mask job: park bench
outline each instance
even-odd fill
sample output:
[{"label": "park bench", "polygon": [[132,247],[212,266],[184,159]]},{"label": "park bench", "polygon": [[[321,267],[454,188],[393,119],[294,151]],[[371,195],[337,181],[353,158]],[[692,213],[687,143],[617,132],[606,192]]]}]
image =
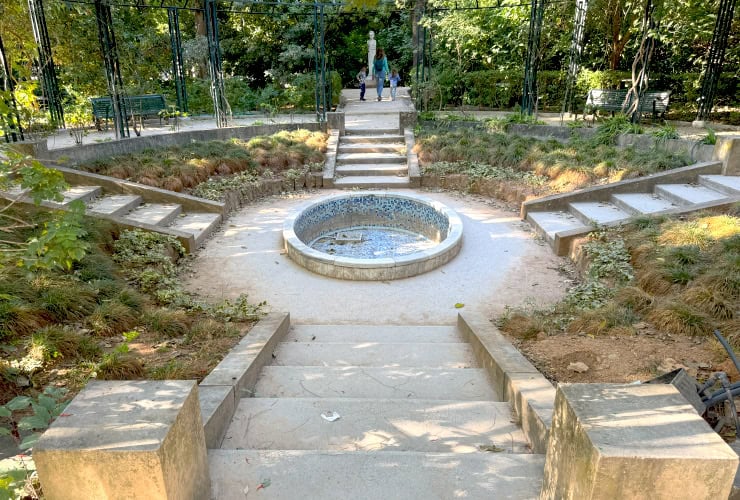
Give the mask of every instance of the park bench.
[{"label": "park bench", "polygon": [[[144,118],[150,116],[158,116],[161,124],[161,117],[160,112],[166,109],[166,104],[164,96],[159,94],[149,94],[151,95],[129,96],[125,97],[126,111],[126,119]],[[97,130],[102,130],[102,121],[105,120],[106,124],[113,116],[113,111],[112,102],[110,97],[98,97],[90,99],[92,106],[95,123]]]},{"label": "park bench", "polygon": [[[584,110],[584,118],[587,113],[601,110],[611,112],[612,116],[617,112],[622,112],[624,103],[628,92],[627,90],[614,90],[592,89],[588,93]],[[643,98],[640,103],[638,111],[642,114],[649,114],[655,119],[659,117],[664,117],[668,107],[671,91],[646,91]]]}]

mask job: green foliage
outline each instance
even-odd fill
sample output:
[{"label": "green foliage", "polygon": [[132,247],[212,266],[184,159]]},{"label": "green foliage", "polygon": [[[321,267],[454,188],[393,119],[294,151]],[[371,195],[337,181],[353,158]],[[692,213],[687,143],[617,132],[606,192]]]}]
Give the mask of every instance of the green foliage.
[{"label": "green foliage", "polygon": [[631,263],[631,256],[623,240],[619,239],[605,240],[603,234],[597,232],[589,234],[589,241],[584,244],[582,248],[586,255],[589,261],[588,276],[594,280],[608,281],[622,285],[630,281],[635,277]]},{"label": "green foliage", "polygon": [[248,302],[248,298],[246,294],[240,294],[236,299],[232,300],[226,299],[207,310],[208,314],[215,319],[227,322],[238,321],[236,322],[249,321],[256,321],[264,315],[263,308],[268,304],[265,302],[261,302],[255,305]]},{"label": "green foliage", "polygon": [[535,186],[541,186],[547,183],[547,178],[528,171],[523,171],[508,167],[494,166],[484,163],[464,161],[456,162],[436,162],[423,167],[423,173],[439,175],[456,174],[466,174],[472,179],[494,179],[519,181],[526,185]]},{"label": "green foliage", "polygon": [[249,192],[250,188],[258,184],[260,177],[250,172],[242,172],[226,177],[218,177],[212,178],[198,185],[192,190],[191,194],[198,197],[218,201],[224,201],[226,192],[233,191],[242,196]]},{"label": "green foliage", "polygon": [[[37,397],[17,396],[4,405],[0,406],[0,418],[8,422],[0,428],[0,435],[9,435],[13,436],[21,450],[27,450],[33,447],[43,431],[47,429],[54,420],[61,415],[68,402],[63,401],[67,389],[48,386]],[[32,431],[33,433],[22,438],[19,431]],[[30,414],[25,410],[32,409]]]},{"label": "green foliage", "polygon": [[628,116],[621,114],[616,114],[614,117],[608,118],[598,126],[596,133],[593,138],[594,143],[598,144],[607,145],[614,144],[617,136],[621,134],[642,134],[644,129],[638,124],[632,123]]},{"label": "green foliage", "polygon": [[651,131],[651,135],[655,137],[660,140],[675,139],[679,139],[680,137],[677,131],[675,126],[669,125],[664,125],[657,129],[658,130]]},{"label": "green foliage", "polygon": [[717,139],[716,132],[711,128],[707,128],[707,134],[701,139],[701,143],[707,145],[715,145],[717,141]]},{"label": "green foliage", "polygon": [[85,211],[85,206],[82,201],[77,200],[69,204],[69,210],[61,216],[46,223],[40,235],[29,240],[25,254],[22,258],[23,266],[32,271],[60,269],[70,271],[75,263],[83,259],[89,249],[89,244],[82,240],[86,233],[82,224]]}]

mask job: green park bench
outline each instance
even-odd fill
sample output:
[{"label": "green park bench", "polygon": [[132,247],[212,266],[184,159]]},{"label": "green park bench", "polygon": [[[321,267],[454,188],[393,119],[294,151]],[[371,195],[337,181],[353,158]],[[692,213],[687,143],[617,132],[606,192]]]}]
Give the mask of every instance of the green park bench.
[{"label": "green park bench", "polygon": [[[166,104],[164,96],[159,94],[149,94],[151,95],[129,96],[125,97],[126,109],[126,119],[139,118],[143,118],[151,116],[159,116],[161,125],[161,117],[160,112],[166,109]],[[113,109],[112,102],[110,97],[97,97],[90,99],[92,106],[95,123],[97,130],[102,130],[102,122],[104,119],[106,123],[113,118]]]},{"label": "green park bench", "polygon": [[[617,112],[621,112],[628,92],[627,90],[613,90],[593,89],[588,92],[584,109],[584,116],[590,112],[603,111],[611,112],[612,116]],[[671,92],[669,91],[646,91],[640,103],[638,111],[642,114],[649,114],[655,119],[659,117],[663,118],[668,108]]]}]

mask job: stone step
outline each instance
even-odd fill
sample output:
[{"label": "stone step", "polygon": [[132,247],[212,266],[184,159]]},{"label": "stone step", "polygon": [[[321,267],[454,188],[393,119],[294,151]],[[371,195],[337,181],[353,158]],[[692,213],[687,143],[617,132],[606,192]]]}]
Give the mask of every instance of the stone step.
[{"label": "stone step", "polygon": [[406,156],[399,153],[338,153],[336,157],[337,161],[337,166],[341,164],[406,164]]},{"label": "stone step", "polygon": [[585,224],[606,224],[629,219],[632,215],[631,213],[622,209],[614,204],[606,202],[575,202],[568,205],[572,213]]},{"label": "stone step", "polygon": [[182,209],[181,205],[177,204],[163,204],[147,203],[141,205],[125,216],[125,218],[138,222],[147,224],[164,226],[174,221],[177,216],[181,213]]},{"label": "stone step", "polygon": [[405,145],[405,139],[403,135],[398,135],[398,130],[394,130],[395,136],[394,134],[382,135],[377,135],[370,133],[367,135],[347,135],[340,137],[339,145],[350,144],[383,144],[396,143],[400,145]]},{"label": "stone step", "polygon": [[[383,453],[355,451],[334,453],[330,452],[270,450],[209,450],[208,457],[211,474],[212,499],[238,499],[264,496],[273,500],[317,499],[328,500],[405,500],[422,499],[426,500],[462,498],[469,499],[530,499],[539,497],[544,470],[545,456],[492,453],[459,454],[451,453],[422,453],[387,451]],[[270,480],[269,486],[262,490],[260,486],[266,479]]]},{"label": "stone step", "polygon": [[[479,446],[494,445],[503,449],[501,453],[528,453],[527,441],[513,418],[509,402],[451,401],[408,399],[291,398],[241,398],[222,442],[221,448],[348,451],[402,451],[480,453]],[[320,415],[327,412],[336,412],[341,418],[332,422],[327,421]]]},{"label": "stone step", "polygon": [[386,367],[423,367],[446,368],[468,368],[477,366],[471,347],[465,343],[378,343],[374,342],[354,343],[287,342],[286,342],[279,344],[274,354],[275,358],[273,364],[284,366],[363,366]]},{"label": "stone step", "polygon": [[407,188],[411,187],[411,181],[409,177],[387,176],[348,176],[335,179],[334,184],[335,188],[346,189],[350,188],[371,189],[394,188]]},{"label": "stone step", "polygon": [[51,204],[61,206],[67,206],[74,201],[81,200],[84,204],[94,199],[102,194],[102,188],[98,186],[84,186],[73,186],[61,193],[63,200],[58,202],[56,201],[50,201]]},{"label": "stone step", "polygon": [[379,128],[375,129],[371,128],[349,127],[345,127],[345,136],[372,136],[376,137],[381,136],[399,136],[399,128]]},{"label": "stone step", "polygon": [[563,211],[542,211],[540,212],[528,212],[526,220],[534,226],[537,231],[547,239],[550,243],[554,242],[556,234],[565,231],[584,229],[591,226],[582,222],[569,212]]},{"label": "stone step", "polygon": [[338,147],[338,154],[363,153],[374,153],[397,154],[405,154],[406,150],[405,144],[379,144],[365,143],[341,144]]},{"label": "stone step", "polygon": [[615,194],[611,197],[614,204],[633,214],[648,214],[677,208],[678,205],[657,195],[649,193],[626,193],[622,194]]},{"label": "stone step", "polygon": [[196,248],[201,245],[212,231],[216,229],[221,222],[221,214],[215,213],[191,213],[181,214],[172,222],[171,227],[175,229],[193,234]]},{"label": "stone step", "polygon": [[255,396],[261,398],[344,398],[407,399],[481,401],[496,401],[501,400],[491,385],[486,371],[479,368],[449,369],[425,368],[379,368],[346,366],[348,367],[303,367],[270,365],[263,368],[255,389]]},{"label": "stone step", "polygon": [[427,326],[423,325],[415,326],[379,325],[318,325],[294,324],[284,340],[286,342],[337,342],[341,343],[352,342],[405,343],[409,342],[434,343],[438,342],[449,343],[464,342],[455,326]]},{"label": "stone step", "polygon": [[707,187],[693,184],[663,184],[656,185],[654,190],[655,194],[671,202],[681,205],[686,205],[697,204],[721,200],[727,198],[727,194]]},{"label": "stone step", "polygon": [[721,191],[728,194],[737,196],[740,195],[740,176],[710,175],[699,175],[699,183],[710,188]]},{"label": "stone step", "polygon": [[122,216],[129,212],[141,204],[143,200],[141,196],[135,195],[122,195],[117,194],[113,195],[107,195],[88,202],[88,211],[93,213],[112,216]]},{"label": "stone step", "polygon": [[408,167],[404,164],[400,164],[396,165],[392,164],[343,164],[341,165],[337,165],[335,170],[338,175],[345,176],[408,176]]}]

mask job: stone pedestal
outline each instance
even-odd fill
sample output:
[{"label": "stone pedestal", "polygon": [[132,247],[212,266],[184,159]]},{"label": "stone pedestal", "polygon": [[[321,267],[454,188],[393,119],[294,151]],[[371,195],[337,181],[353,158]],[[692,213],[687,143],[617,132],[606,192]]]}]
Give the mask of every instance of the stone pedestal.
[{"label": "stone pedestal", "polygon": [[79,393],[36,444],[33,453],[45,497],[53,500],[76,499],[210,499],[210,481],[204,433],[195,381],[92,381]]},{"label": "stone pedestal", "polygon": [[695,500],[728,498],[739,458],[695,411],[672,385],[575,384],[562,384],[557,389],[553,419],[548,446],[541,499],[571,499],[575,500],[610,499],[688,499]]}]

